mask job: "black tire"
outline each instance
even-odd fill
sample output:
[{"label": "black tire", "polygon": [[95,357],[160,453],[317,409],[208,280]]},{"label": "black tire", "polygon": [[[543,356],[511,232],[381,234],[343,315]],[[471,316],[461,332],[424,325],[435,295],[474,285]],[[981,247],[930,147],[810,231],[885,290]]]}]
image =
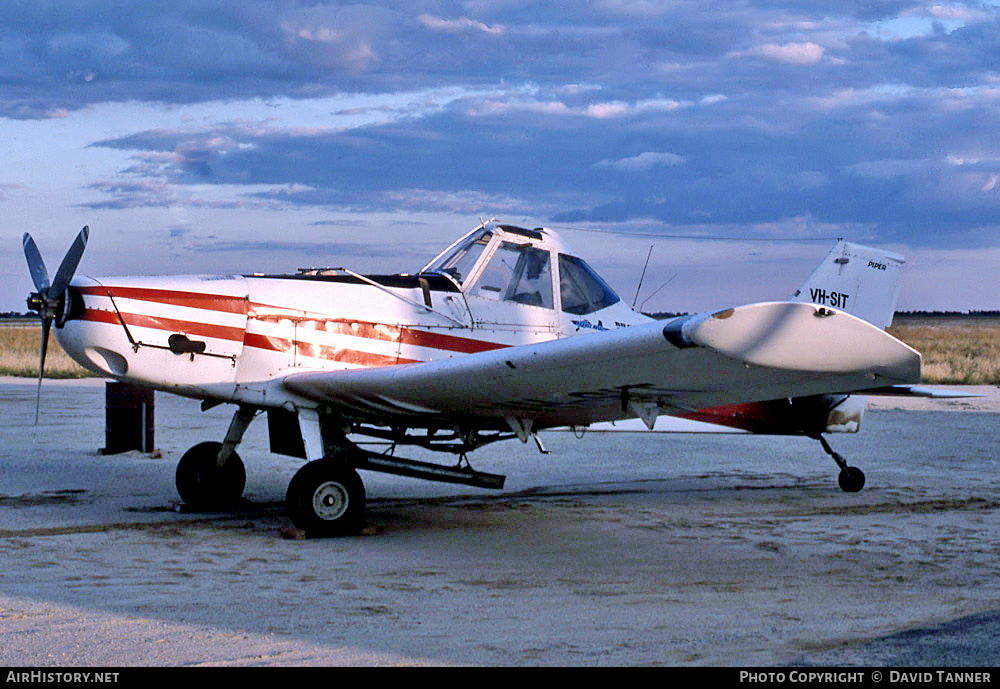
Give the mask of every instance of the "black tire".
[{"label": "black tire", "polygon": [[853,493],[861,491],[865,484],[865,476],[861,469],[854,467],[846,467],[840,473],[838,477],[838,482],[842,490],[846,492]]},{"label": "black tire", "polygon": [[364,526],[366,496],[363,482],[353,468],[328,459],[322,459],[305,464],[294,476],[289,484],[286,499],[288,514],[294,525],[305,532],[307,537],[323,537],[357,535]]},{"label": "black tire", "polygon": [[194,446],[183,455],[178,464],[175,476],[176,488],[182,500],[190,507],[202,510],[218,510],[232,507],[240,502],[246,483],[246,474],[244,464],[236,452],[232,453],[223,468],[217,467],[216,460],[222,443],[209,441]]}]

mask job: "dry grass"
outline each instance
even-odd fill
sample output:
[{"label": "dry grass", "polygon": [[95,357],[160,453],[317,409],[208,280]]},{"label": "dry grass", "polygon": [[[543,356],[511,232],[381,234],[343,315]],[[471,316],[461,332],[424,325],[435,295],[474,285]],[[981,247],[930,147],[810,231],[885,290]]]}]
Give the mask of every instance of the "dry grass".
[{"label": "dry grass", "polygon": [[898,317],[889,331],[895,336],[921,352],[923,356],[922,371],[923,382],[933,384],[1000,384],[1000,318],[971,318],[959,317]]},{"label": "dry grass", "polygon": [[[1000,384],[1000,318],[927,317],[898,317],[889,332],[923,353],[923,382],[933,384]],[[37,376],[40,329],[38,322],[0,322],[0,375],[33,377]],[[55,338],[51,336],[46,362],[46,378],[75,378],[93,375],[72,361],[59,345]]]},{"label": "dry grass", "polygon": [[[0,375],[31,377],[37,377],[41,339],[41,324],[37,321],[0,323]],[[50,336],[45,365],[45,378],[80,378],[94,375],[73,361],[63,350],[54,336]]]}]

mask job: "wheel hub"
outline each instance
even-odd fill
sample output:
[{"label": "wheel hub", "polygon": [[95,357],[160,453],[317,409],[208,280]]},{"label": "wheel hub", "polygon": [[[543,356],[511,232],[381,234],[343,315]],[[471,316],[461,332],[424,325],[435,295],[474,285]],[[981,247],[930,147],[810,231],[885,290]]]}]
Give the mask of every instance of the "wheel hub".
[{"label": "wheel hub", "polygon": [[325,520],[336,520],[347,512],[349,501],[347,489],[337,481],[328,481],[318,486],[313,495],[313,507],[316,515]]}]

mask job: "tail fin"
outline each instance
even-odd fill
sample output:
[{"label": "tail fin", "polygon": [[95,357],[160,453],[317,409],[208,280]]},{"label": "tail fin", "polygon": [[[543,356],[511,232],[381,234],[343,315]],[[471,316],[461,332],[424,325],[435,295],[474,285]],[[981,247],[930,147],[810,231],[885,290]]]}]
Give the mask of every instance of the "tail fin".
[{"label": "tail fin", "polygon": [[832,307],[845,311],[883,329],[891,325],[898,291],[898,277],[905,259],[901,256],[876,249],[845,242],[841,239],[808,279],[795,293],[791,301],[798,302],[809,302]]}]

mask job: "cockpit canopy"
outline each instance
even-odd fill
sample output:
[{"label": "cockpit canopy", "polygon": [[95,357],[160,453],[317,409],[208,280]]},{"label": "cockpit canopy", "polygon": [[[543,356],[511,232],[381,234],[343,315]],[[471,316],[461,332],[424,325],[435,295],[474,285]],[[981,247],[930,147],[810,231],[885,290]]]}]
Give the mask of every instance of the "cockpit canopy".
[{"label": "cockpit canopy", "polygon": [[[558,284],[559,309],[573,315],[589,314],[620,302],[619,297],[582,259],[566,252],[559,238],[549,230],[539,229],[530,230],[514,226],[488,223],[468,234],[447,249],[423,269],[420,273],[434,273],[449,276],[467,295],[495,301],[510,302],[551,309],[557,308],[553,285]],[[553,271],[557,271],[557,282],[553,280]]]}]

